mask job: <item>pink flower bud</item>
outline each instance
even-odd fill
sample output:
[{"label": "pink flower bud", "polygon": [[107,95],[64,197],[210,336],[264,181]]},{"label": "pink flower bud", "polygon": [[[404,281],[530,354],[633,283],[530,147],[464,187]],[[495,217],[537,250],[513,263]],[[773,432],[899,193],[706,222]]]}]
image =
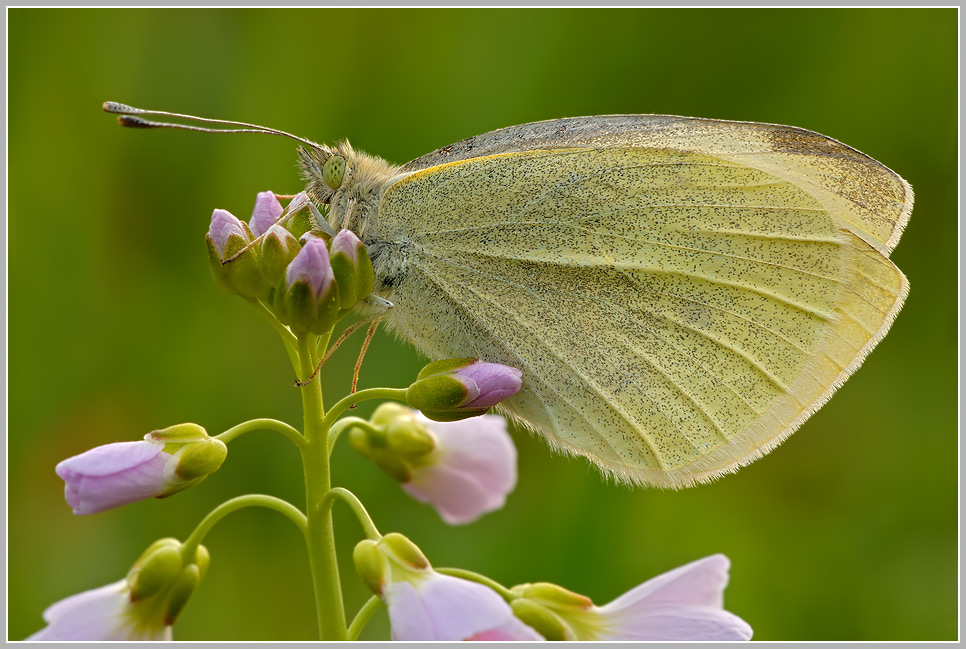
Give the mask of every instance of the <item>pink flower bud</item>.
[{"label": "pink flower bud", "polygon": [[494,405],[516,394],[521,386],[522,372],[516,368],[494,363],[482,362],[475,358],[438,360],[425,366],[407,392],[406,399],[408,404],[435,421],[452,421],[480,415]]},{"label": "pink flower bud", "polygon": [[353,264],[358,263],[359,251],[361,247],[364,251],[364,245],[352,231],[343,229],[338,232],[332,240],[331,245],[331,253],[333,256],[339,253],[345,254]]},{"label": "pink flower bud", "polygon": [[250,228],[254,236],[257,237],[267,232],[270,227],[276,223],[282,213],[283,209],[274,192],[266,191],[257,194],[256,201],[251,218],[249,222]]},{"label": "pink flower bud", "polygon": [[334,280],[329,259],[329,254],[324,241],[316,238],[309,238],[286,270],[286,284],[289,289],[297,282],[302,281],[308,284],[316,298],[320,299],[328,291]]},{"label": "pink flower bud", "polygon": [[468,402],[458,407],[462,409],[487,409],[517,393],[521,386],[522,371],[516,368],[494,363],[489,363],[477,361],[456,370],[453,375],[458,380],[469,386],[474,385],[477,396]]},{"label": "pink flower bud", "polygon": [[367,252],[361,240],[351,230],[341,230],[333,238],[330,245],[331,261],[334,275],[339,286],[341,308],[346,309],[351,309],[361,300],[365,299],[372,292],[374,285],[374,272]]},{"label": "pink flower bud", "polygon": [[226,257],[226,248],[230,238],[233,234],[242,238],[246,243],[252,241],[243,223],[228,211],[221,209],[215,209],[212,216],[208,234],[222,262]]}]

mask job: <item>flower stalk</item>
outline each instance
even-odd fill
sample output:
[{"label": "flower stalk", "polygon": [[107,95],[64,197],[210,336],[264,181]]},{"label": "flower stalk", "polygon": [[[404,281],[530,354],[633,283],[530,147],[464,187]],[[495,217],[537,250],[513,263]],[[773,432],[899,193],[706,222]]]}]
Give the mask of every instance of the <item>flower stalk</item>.
[{"label": "flower stalk", "polygon": [[[324,406],[320,381],[313,381],[300,388],[302,398],[305,444],[302,450],[302,458],[306,489],[307,530],[306,536],[310,566],[316,597],[320,635],[321,640],[347,640],[347,632],[344,608],[339,577],[331,510],[327,503],[326,496],[330,489],[330,471],[328,447],[328,427],[323,420]],[[312,374],[317,360],[314,353],[318,337],[307,334],[299,337],[299,355],[301,364],[300,379],[304,381]]]}]

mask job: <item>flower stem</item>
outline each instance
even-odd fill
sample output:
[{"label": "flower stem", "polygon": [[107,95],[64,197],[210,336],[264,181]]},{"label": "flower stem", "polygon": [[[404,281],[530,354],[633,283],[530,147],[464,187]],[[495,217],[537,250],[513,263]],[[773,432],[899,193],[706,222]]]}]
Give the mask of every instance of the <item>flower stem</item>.
[{"label": "flower stem", "polygon": [[381,601],[379,597],[374,595],[360,608],[348,629],[348,639],[353,641],[357,639],[362,630],[377,609],[381,606]]},{"label": "flower stem", "polygon": [[339,437],[346,431],[354,427],[358,427],[370,432],[378,432],[370,422],[364,419],[357,417],[346,417],[339,420],[330,427],[328,444],[330,456]]},{"label": "flower stem", "polygon": [[326,415],[323,424],[327,431],[343,412],[352,406],[366,400],[373,399],[389,399],[401,401],[405,401],[407,388],[370,388],[353,393],[345,397],[334,405]]},{"label": "flower stem", "polygon": [[305,535],[307,531],[307,520],[305,515],[297,508],[286,501],[273,496],[258,494],[249,494],[234,498],[224,502],[211,511],[197,526],[185,542],[183,548],[184,555],[193,557],[197,547],[216,523],[229,514],[240,509],[251,507],[263,507],[277,511],[291,520]]},{"label": "flower stem", "polygon": [[305,441],[300,432],[291,426],[281,421],[267,418],[260,418],[244,422],[233,427],[214,437],[227,444],[237,437],[245,433],[255,430],[270,430],[281,433],[291,440],[300,449],[304,447]]},{"label": "flower stem", "polygon": [[351,491],[337,486],[336,488],[330,489],[323,499],[323,505],[330,510],[336,499],[339,499],[346,503],[352,510],[369,539],[377,540],[382,537],[362,503],[358,499]]},{"label": "flower stem", "polygon": [[275,317],[275,315],[257,299],[251,297],[248,301],[266,320],[279,334],[281,337],[293,368],[299,368],[299,357],[297,351],[298,343],[295,335]]},{"label": "flower stem", "polygon": [[[324,413],[321,386],[321,381],[313,381],[300,388],[302,398],[305,443],[301,449],[306,488],[307,531],[306,535],[310,565],[315,591],[321,640],[346,640],[347,633],[338,568],[330,505],[326,501],[326,495],[330,489],[330,472],[328,448],[328,426],[323,420]],[[316,361],[317,340],[315,336],[303,335],[298,338],[301,371],[300,379],[304,381],[313,373]]]},{"label": "flower stem", "polygon": [[519,596],[497,582],[483,575],[468,570],[453,568],[436,568],[437,572],[451,576],[482,584],[490,588],[496,592],[508,602],[518,598]]}]

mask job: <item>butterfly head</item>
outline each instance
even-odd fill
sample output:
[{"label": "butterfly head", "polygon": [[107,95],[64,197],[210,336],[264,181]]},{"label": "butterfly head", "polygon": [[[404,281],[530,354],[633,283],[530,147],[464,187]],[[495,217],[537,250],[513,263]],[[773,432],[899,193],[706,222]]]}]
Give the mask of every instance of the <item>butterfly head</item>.
[{"label": "butterfly head", "polygon": [[329,221],[335,229],[350,228],[362,237],[370,216],[376,208],[388,181],[397,171],[383,159],[353,149],[346,140],[333,147],[323,145],[303,146],[299,147],[299,163],[306,186],[306,192],[311,200],[317,204],[329,204]]}]

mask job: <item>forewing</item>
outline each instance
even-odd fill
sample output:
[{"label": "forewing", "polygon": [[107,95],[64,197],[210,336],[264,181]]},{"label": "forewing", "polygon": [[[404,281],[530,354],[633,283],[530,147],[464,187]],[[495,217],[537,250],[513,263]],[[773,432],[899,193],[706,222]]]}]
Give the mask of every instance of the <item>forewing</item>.
[{"label": "forewing", "polygon": [[797,186],[818,200],[841,228],[848,230],[887,256],[897,243],[912,210],[913,194],[908,184],[891,170],[864,154],[835,140],[814,132],[794,127],[750,122],[739,122],[660,115],[615,115],[558,119],[504,128],[458,142],[412,161],[401,169],[405,172],[417,171],[453,162],[503,153],[582,147],[645,147],[710,155],[762,170]]},{"label": "forewing", "polygon": [[379,214],[380,230],[405,251],[406,269],[394,291],[394,326],[432,358],[473,356],[522,368],[524,389],[504,404],[507,410],[546,437],[555,448],[586,456],[621,480],[677,487],[703,481],[753,460],[781,441],[826,400],[884,334],[906,294],[905,278],[886,258],[853,233],[820,200],[795,183],[727,157],[674,150],[609,146],[499,154],[442,165],[411,174],[387,189]]}]

